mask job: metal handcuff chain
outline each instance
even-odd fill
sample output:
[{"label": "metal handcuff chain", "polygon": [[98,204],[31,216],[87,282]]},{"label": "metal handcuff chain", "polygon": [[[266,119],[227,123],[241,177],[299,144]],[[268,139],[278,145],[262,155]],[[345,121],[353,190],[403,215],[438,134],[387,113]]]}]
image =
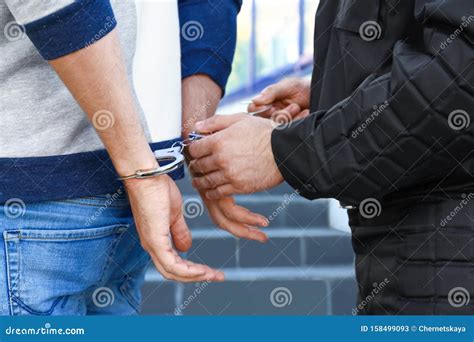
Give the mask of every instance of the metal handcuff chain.
[{"label": "metal handcuff chain", "polygon": [[199,140],[205,136],[191,131],[188,138],[182,141],[175,142],[170,148],[162,149],[154,151],[154,156],[158,164],[165,162],[170,162],[165,165],[146,170],[137,170],[134,174],[119,178],[119,180],[140,179],[144,179],[161,176],[172,172],[184,165],[185,159],[183,152],[184,148],[189,145],[194,141]]},{"label": "metal handcuff chain", "polygon": [[[119,180],[140,179],[145,179],[159,176],[170,173],[176,170],[186,162],[183,153],[184,148],[193,142],[202,139],[209,134],[200,134],[194,131],[189,134],[188,138],[174,143],[170,148],[162,149],[153,152],[158,163],[163,162],[170,162],[168,164],[151,169],[145,170],[137,170],[134,174],[119,178]],[[257,111],[253,112],[246,113],[251,116],[257,116],[271,108],[273,105],[268,105]]]}]

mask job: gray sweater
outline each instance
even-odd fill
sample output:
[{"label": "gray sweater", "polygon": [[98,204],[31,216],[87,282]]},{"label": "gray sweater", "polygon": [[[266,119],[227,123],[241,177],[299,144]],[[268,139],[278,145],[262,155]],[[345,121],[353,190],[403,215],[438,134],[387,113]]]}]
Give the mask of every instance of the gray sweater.
[{"label": "gray sweater", "polygon": [[[46,13],[47,8],[35,7],[25,1],[8,1],[0,0],[0,28],[4,27],[5,34],[0,36],[1,61],[0,66],[0,139],[0,157],[35,157],[61,155],[102,149],[103,145],[91,124],[68,90],[47,62],[40,54],[24,31],[29,20],[35,20]],[[136,26],[136,13],[133,1],[122,1],[112,1],[115,18],[111,16],[105,19],[100,28],[93,36],[90,43],[106,34],[104,27],[111,27],[117,23],[129,77],[132,81],[132,65],[135,48]],[[16,19],[7,6],[10,2],[15,13]],[[146,128],[141,109],[142,122]],[[62,1],[52,2],[57,5]]]},{"label": "gray sweater", "polygon": [[[132,83],[132,63],[136,45],[137,21],[134,0],[74,0],[36,1],[0,0],[0,27],[4,33],[0,35],[0,203],[18,203],[71,198],[111,193],[123,185],[117,177],[110,159],[91,122],[50,66],[48,61],[87,47],[104,37],[114,29],[118,29],[129,79]],[[170,147],[177,139],[150,144],[153,149]],[[108,118],[106,113],[96,117],[96,126],[106,122]],[[145,118],[134,94],[142,123],[148,134]],[[182,176],[184,170],[180,169],[171,176],[176,179]]]}]

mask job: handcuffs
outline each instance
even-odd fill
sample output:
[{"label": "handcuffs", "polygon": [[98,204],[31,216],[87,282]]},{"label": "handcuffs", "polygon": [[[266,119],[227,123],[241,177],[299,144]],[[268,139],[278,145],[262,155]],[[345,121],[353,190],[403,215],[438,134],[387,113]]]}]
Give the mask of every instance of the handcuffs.
[{"label": "handcuffs", "polygon": [[[189,134],[187,139],[174,143],[170,148],[162,149],[154,151],[154,156],[158,163],[163,162],[170,162],[165,165],[146,170],[137,170],[134,174],[119,178],[119,180],[140,179],[145,179],[164,175],[173,172],[182,166],[185,162],[185,158],[182,152],[186,146],[197,140],[204,138],[208,134],[201,134],[194,131]],[[266,111],[273,106],[269,105],[255,112],[248,112],[247,114],[251,116],[256,116]]]},{"label": "handcuffs", "polygon": [[124,177],[120,177],[119,180],[140,179],[145,179],[164,175],[172,172],[178,169],[184,164],[185,160],[183,153],[184,148],[193,142],[207,136],[193,131],[189,134],[188,138],[182,141],[175,142],[170,148],[162,149],[154,151],[155,158],[159,164],[163,162],[170,162],[166,164],[152,169],[144,170],[138,170],[133,174]]}]

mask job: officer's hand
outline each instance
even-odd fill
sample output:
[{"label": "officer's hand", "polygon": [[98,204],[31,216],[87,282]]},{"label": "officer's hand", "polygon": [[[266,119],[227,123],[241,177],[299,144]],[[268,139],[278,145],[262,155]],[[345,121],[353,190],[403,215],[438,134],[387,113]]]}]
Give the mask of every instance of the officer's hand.
[{"label": "officer's hand", "polygon": [[225,197],[235,194],[249,194],[271,188],[283,182],[283,178],[275,162],[271,146],[271,134],[275,126],[272,121],[257,117],[252,117],[245,114],[237,114],[228,116],[216,116],[196,125],[196,129],[202,132],[217,132],[190,145],[189,152],[194,160],[189,165],[194,172],[204,174],[204,176],[193,179],[193,186],[204,192],[208,199],[216,199]]},{"label": "officer's hand", "polygon": [[[289,121],[303,118],[309,115],[309,109],[311,85],[310,80],[299,78],[288,78],[266,88],[252,100],[252,102],[248,107],[248,112],[255,112],[262,109],[266,106],[271,105],[271,108],[264,112],[259,114],[259,116],[272,119],[275,121]],[[286,119],[281,118],[286,115]]]}]

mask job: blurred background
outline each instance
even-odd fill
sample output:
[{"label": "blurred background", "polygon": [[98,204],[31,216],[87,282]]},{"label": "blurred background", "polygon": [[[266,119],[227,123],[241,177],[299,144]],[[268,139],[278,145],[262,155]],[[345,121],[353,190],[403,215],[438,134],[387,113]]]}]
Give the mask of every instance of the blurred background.
[{"label": "blurred background", "polygon": [[[188,315],[351,315],[355,307],[357,291],[353,268],[354,258],[351,244],[346,211],[339,208],[339,203],[332,200],[309,201],[299,197],[287,184],[260,194],[237,197],[238,203],[270,218],[271,224],[267,231],[270,239],[265,245],[237,239],[218,229],[212,224],[200,199],[187,178],[178,183],[184,195],[184,208],[188,223],[193,231],[193,246],[186,258],[224,270],[226,274],[226,282],[218,284],[202,283],[184,285],[166,281],[151,267],[146,277],[146,284],[143,290],[143,314]],[[238,23],[238,44],[231,77],[219,113],[232,113],[245,111],[247,101],[268,85],[288,76],[310,77],[312,69],[314,19],[319,0],[244,0]]]}]

